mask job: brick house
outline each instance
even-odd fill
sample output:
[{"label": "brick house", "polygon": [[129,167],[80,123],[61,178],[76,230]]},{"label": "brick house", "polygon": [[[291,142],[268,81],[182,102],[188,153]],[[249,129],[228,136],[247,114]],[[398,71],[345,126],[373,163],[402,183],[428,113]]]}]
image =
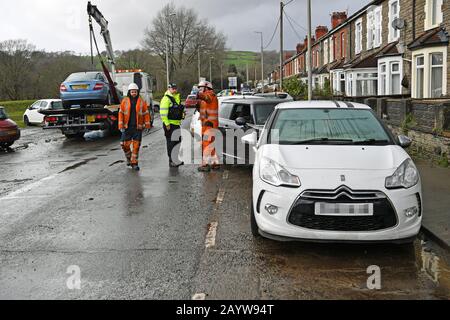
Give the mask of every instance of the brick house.
[{"label": "brick house", "polygon": [[[450,93],[450,69],[449,36],[446,30],[450,29],[450,22],[444,18],[450,17],[450,2],[442,0],[374,0],[348,18],[345,12],[336,12],[332,14],[330,32],[326,26],[317,26],[312,50],[313,88],[321,88],[329,77],[334,95],[344,95],[350,97],[379,96],[393,96],[419,98],[433,98],[448,97]],[[285,77],[295,76],[306,82],[307,41],[302,45],[297,46],[297,54],[284,63],[287,73]]]}]

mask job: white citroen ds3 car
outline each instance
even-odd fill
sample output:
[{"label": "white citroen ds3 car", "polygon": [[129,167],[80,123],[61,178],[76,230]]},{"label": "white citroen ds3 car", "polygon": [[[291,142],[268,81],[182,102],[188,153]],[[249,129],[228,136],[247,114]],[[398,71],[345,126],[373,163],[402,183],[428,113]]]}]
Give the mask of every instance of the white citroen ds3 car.
[{"label": "white citroen ds3 car", "polygon": [[255,133],[243,136],[242,141],[254,146],[256,154],[253,170],[253,185],[251,215],[251,227],[253,235],[258,235],[277,240],[291,240],[348,242],[376,242],[383,241],[401,243],[413,241],[420,230],[423,210],[421,184],[417,168],[404,148],[411,144],[411,140],[404,136],[394,137],[368,106],[362,104],[328,101],[282,103],[277,106],[268,121],[258,141]]}]

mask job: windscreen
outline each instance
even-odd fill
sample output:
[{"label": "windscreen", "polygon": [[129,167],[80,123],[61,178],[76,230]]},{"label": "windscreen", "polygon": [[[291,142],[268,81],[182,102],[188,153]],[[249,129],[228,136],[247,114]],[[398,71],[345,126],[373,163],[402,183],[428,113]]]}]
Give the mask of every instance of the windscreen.
[{"label": "windscreen", "polygon": [[280,110],[271,128],[277,130],[280,144],[299,144],[309,141],[316,144],[329,144],[334,142],[338,143],[344,141],[351,143],[355,143],[365,141],[378,141],[386,143],[392,142],[391,140],[379,121],[370,110],[354,109],[287,109]]},{"label": "windscreen", "polygon": [[1,119],[3,120],[8,118],[3,108],[2,110],[0,107],[0,119]]},{"label": "windscreen", "polygon": [[264,125],[276,106],[276,103],[272,104],[265,104],[257,105],[259,104],[254,105],[256,124],[257,125]]}]

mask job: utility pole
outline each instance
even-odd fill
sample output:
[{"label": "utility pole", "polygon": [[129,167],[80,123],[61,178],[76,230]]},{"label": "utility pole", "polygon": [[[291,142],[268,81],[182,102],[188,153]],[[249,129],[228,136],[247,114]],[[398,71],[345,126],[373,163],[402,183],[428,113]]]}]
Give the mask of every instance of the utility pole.
[{"label": "utility pole", "polygon": [[308,50],[307,48],[308,56],[307,54],[308,62],[307,60],[308,68],[308,100],[311,101],[312,99],[312,54],[311,50],[312,50],[311,36],[312,30],[311,32],[312,27],[311,18],[311,0],[308,0],[308,6],[307,10],[308,20]]},{"label": "utility pole", "polygon": [[210,56],[209,59],[209,70],[210,76],[209,80],[212,84],[212,61],[213,57]]},{"label": "utility pole", "polygon": [[246,83],[248,86],[249,80],[249,72],[248,61],[246,64]]},{"label": "utility pole", "polygon": [[256,31],[254,32],[260,34],[261,38],[261,71],[262,89],[262,93],[264,93],[264,54],[263,37],[263,33],[258,31]]},{"label": "utility pole", "polygon": [[[167,86],[169,86],[170,82],[169,65],[169,35],[167,35],[166,40],[166,68]],[[176,16],[176,13],[170,13],[167,17],[167,21],[170,21],[170,19],[172,16]]]},{"label": "utility pole", "polygon": [[201,73],[201,62],[200,58],[201,60],[200,53],[200,47],[199,45],[198,52],[198,79],[200,80],[198,80],[200,83]]},{"label": "utility pole", "polygon": [[221,73],[220,78],[221,76],[221,90],[223,90],[223,63],[221,63],[220,67]]},{"label": "utility pole", "polygon": [[280,1],[280,90],[282,90],[283,86],[283,64],[284,60],[283,47],[283,21],[284,9],[284,5],[283,1]]}]

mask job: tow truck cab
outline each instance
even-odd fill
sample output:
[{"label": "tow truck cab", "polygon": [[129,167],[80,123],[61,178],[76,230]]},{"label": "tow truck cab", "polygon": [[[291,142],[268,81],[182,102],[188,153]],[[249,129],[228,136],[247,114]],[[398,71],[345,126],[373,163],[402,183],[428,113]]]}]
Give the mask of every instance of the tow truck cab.
[{"label": "tow truck cab", "polygon": [[116,70],[115,79],[118,88],[122,90],[123,96],[127,96],[128,86],[132,83],[136,83],[140,89],[140,94],[144,99],[149,106],[154,107],[153,98],[153,86],[154,88],[153,78],[149,74],[144,72],[140,69],[135,69],[131,70]]}]

